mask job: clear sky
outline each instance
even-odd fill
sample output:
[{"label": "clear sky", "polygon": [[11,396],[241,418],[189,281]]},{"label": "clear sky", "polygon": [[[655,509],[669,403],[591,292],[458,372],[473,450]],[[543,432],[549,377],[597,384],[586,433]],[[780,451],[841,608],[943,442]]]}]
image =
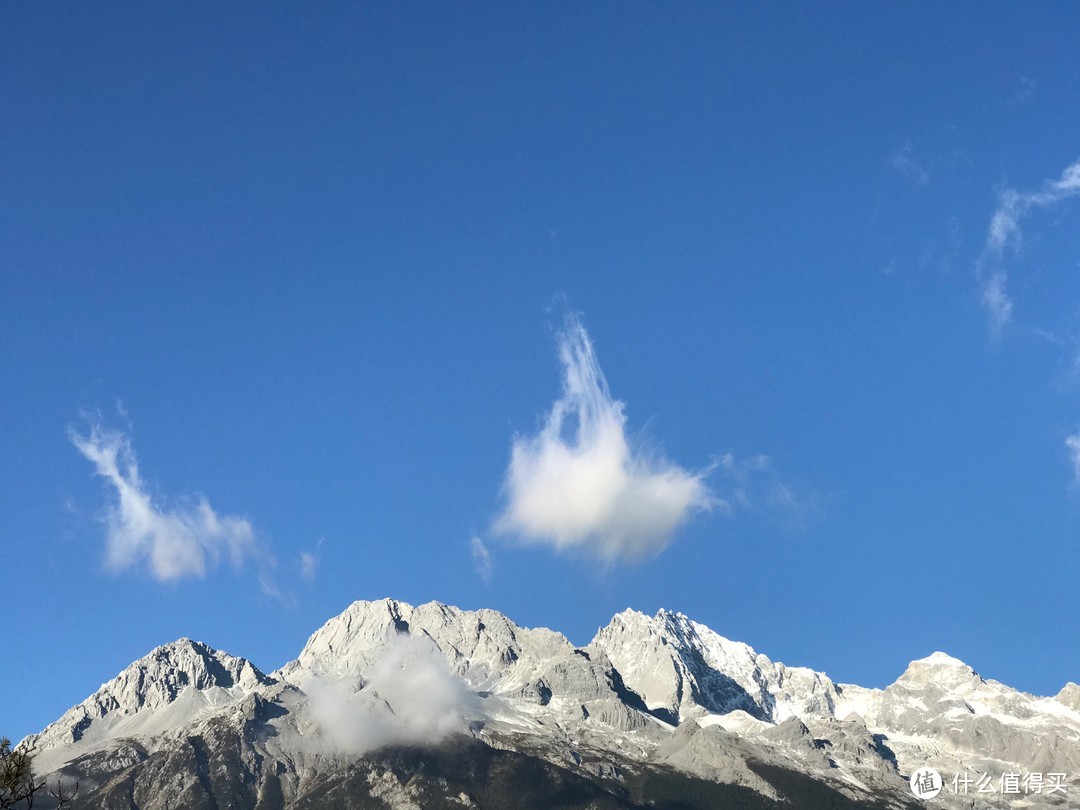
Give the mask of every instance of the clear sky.
[{"label": "clear sky", "polygon": [[620,609],[676,609],[785,663],[822,669],[839,681],[884,687],[913,659],[941,649],[1022,690],[1049,695],[1080,675],[1080,551],[1080,197],[1080,8],[1068,3],[765,4],[543,3],[252,5],[21,5],[0,11],[0,570],[6,614],[0,675],[0,732],[14,738],[40,729],[149,649],[185,635],[248,658],[268,672],[295,656],[311,632],[354,600],[386,597],[500,609],[521,624],[552,626],[582,645]]}]

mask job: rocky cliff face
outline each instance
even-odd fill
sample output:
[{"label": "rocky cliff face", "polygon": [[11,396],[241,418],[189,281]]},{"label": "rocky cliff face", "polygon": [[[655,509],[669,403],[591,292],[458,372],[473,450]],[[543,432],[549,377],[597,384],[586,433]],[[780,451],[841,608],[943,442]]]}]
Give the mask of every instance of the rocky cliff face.
[{"label": "rocky cliff face", "polygon": [[[39,769],[80,782],[80,802],[109,808],[490,807],[636,807],[658,802],[687,807],[748,806],[912,807],[908,778],[918,767],[935,766],[949,782],[955,774],[1065,773],[1065,790],[1030,795],[1038,806],[1073,806],[1080,794],[1080,711],[1076,684],[1067,685],[1056,698],[1036,698],[980,676],[961,662],[939,652],[914,663],[889,688],[878,690],[834,683],[822,673],[782,665],[679,614],[621,612],[585,647],[577,648],[556,631],[520,627],[495,610],[466,611],[434,602],[416,607],[390,599],[355,603],[314,633],[295,660],[268,676],[244,660],[183,638],[149,653],[36,736]],[[944,806],[1011,806],[1016,794],[950,794],[950,784],[935,801]]]}]

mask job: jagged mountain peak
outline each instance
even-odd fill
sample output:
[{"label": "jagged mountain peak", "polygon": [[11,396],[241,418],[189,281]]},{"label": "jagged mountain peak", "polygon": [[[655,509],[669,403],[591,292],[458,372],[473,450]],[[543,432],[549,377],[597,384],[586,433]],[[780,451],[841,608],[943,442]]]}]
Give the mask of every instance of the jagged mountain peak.
[{"label": "jagged mountain peak", "polygon": [[646,705],[661,717],[667,717],[673,722],[703,713],[722,714],[739,710],[758,720],[773,722],[807,710],[831,712],[837,696],[834,684],[821,672],[776,663],[747,644],[730,640],[679,612],[661,609],[653,618],[633,610],[617,614],[608,626],[599,630],[588,649],[603,651],[617,668],[627,686],[642,697]]},{"label": "jagged mountain peak", "polygon": [[170,702],[186,687],[202,690],[217,687],[227,689],[236,686],[250,689],[257,685],[269,683],[270,679],[249,661],[215,649],[204,643],[186,637],[157,647],[127,667],[112,680],[104,684],[94,697],[110,697],[116,702],[113,708],[130,714],[146,705],[157,705]]},{"label": "jagged mountain peak", "polygon": [[[249,661],[185,637],[155,648],[128,666],[89,697],[69,710],[40,734],[31,738],[41,752],[72,744],[114,736],[119,729],[143,730],[142,718],[147,718],[148,728],[162,730],[171,725],[181,724],[199,709],[211,705],[221,705],[240,698],[259,686],[275,682]],[[170,706],[178,703],[183,705],[170,712]]]},{"label": "jagged mountain peak", "polygon": [[655,616],[656,619],[662,621],[669,621],[688,620],[688,616],[680,611],[674,611],[661,607],[657,612]]},{"label": "jagged mountain peak", "polygon": [[756,655],[748,645],[727,639],[706,626],[695,622],[682,612],[661,608],[652,616],[629,608],[615,615],[606,627],[600,628],[596,636],[613,636],[616,632],[627,633],[638,633],[664,636],[668,642],[693,643],[696,638],[708,637],[744,651],[749,651]]},{"label": "jagged mountain peak", "polygon": [[132,664],[132,666],[157,664],[172,665],[183,665],[188,662],[198,660],[205,662],[210,660],[233,661],[244,661],[218,650],[203,642],[186,637],[182,637],[174,641],[158,646]]},{"label": "jagged mountain peak", "polygon": [[692,659],[708,659],[713,664],[742,669],[773,665],[770,659],[745,643],[729,639],[703,624],[694,621],[684,613],[661,608],[652,616],[629,609],[615,615],[608,626],[600,629],[590,646],[607,648],[621,644],[635,645],[651,637],[662,646],[678,650],[681,657]]},{"label": "jagged mountain peak", "polygon": [[522,628],[497,610],[466,610],[434,601],[416,606],[392,599],[357,601],[328,621],[310,637],[296,660],[286,664],[276,675],[301,685],[311,678],[360,677],[396,635],[407,635],[429,640],[445,658],[452,672],[463,678],[474,688],[487,690],[504,681],[520,658],[556,660],[570,654],[574,648],[563,634],[544,628]]},{"label": "jagged mountain peak", "polygon": [[1059,691],[1055,698],[1058,702],[1075,710],[1080,711],[1080,685],[1070,681]]},{"label": "jagged mountain peak", "polygon": [[928,666],[943,667],[961,667],[971,669],[966,663],[942,651],[936,651],[928,656],[911,662],[913,664],[919,664]]},{"label": "jagged mountain peak", "polygon": [[913,660],[892,686],[913,689],[935,688],[948,690],[960,687],[975,688],[985,682],[974,669],[962,661],[943,652],[939,651],[920,659]]}]

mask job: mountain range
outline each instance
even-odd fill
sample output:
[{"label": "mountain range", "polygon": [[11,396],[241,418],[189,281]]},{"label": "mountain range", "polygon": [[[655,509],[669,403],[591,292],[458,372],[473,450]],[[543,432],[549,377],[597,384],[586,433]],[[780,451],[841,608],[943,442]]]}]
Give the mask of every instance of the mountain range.
[{"label": "mountain range", "polygon": [[[550,629],[521,627],[496,610],[467,611],[434,602],[417,606],[387,599],[355,602],[312,634],[296,659],[268,675],[248,661],[184,638],[153,650],[24,744],[36,747],[35,769],[53,781],[78,782],[77,807],[153,810],[239,808],[641,808],[1071,807],[1080,803],[1080,685],[1069,683],[1054,697],[1035,697],[981,676],[964,663],[939,651],[914,662],[885,690],[836,683],[823,673],[784,665],[679,613],[623,611],[582,648]],[[917,798],[909,780],[927,766],[939,772],[941,790],[934,799]]]}]

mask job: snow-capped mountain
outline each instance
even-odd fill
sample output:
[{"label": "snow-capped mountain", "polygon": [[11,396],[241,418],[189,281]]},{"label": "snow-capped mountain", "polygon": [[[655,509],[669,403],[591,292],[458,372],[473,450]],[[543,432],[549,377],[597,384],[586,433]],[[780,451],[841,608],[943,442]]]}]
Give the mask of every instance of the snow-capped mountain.
[{"label": "snow-capped mountain", "polygon": [[965,664],[940,652],[915,662],[884,691],[835,683],[821,672],[785,666],[678,613],[623,611],[582,648],[552,630],[523,628],[495,610],[466,611],[436,603],[414,606],[388,599],[355,603],[314,633],[295,660],[267,676],[249,662],[185,639],[154,649],[34,738],[38,770],[80,782],[80,801],[109,808],[502,807],[778,806],[885,807],[919,806],[907,781],[920,767],[936,767],[945,781],[937,806],[1074,806],[1080,799],[1080,687],[1070,683],[1055,697],[1034,697],[981,677]]}]

